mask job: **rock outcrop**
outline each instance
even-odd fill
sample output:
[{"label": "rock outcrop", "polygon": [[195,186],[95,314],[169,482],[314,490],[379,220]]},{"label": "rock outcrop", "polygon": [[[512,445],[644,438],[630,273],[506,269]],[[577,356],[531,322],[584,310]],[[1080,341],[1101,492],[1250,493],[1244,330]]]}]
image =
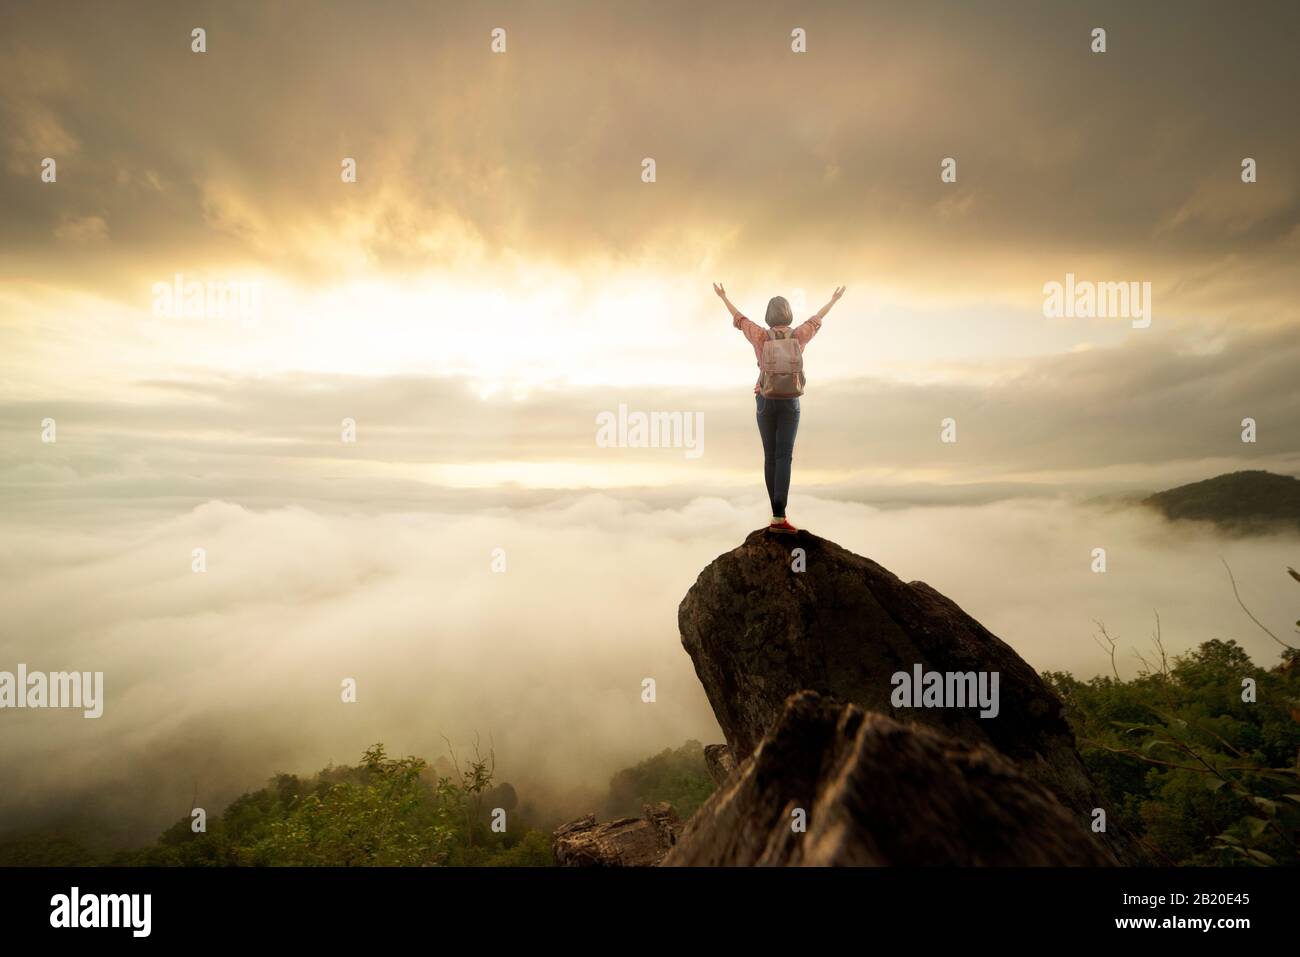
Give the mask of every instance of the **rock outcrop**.
[{"label": "rock outcrop", "polygon": [[[1020,774],[1054,794],[1088,842],[1100,842],[1121,863],[1141,863],[1144,857],[1135,842],[1111,820],[1107,833],[1094,837],[1088,827],[1102,800],[1084,768],[1058,698],[1022,658],[950,600],[923,582],[905,583],[879,565],[812,534],[782,535],[759,529],[738,548],[717,558],[702,572],[678,608],[681,636],[724,734],[732,757],[743,765],[780,718],[788,697],[806,690],[904,721],[919,722],[967,745],[989,747],[1014,763]],[[918,665],[926,672],[998,674],[997,716],[980,718],[978,707],[893,708],[894,674],[912,673]],[[764,766],[776,771],[770,755]]]},{"label": "rock outcrop", "polygon": [[597,823],[595,814],[591,814],[562,826],[554,832],[553,854],[559,866],[652,866],[658,864],[674,845],[683,826],[671,805],[662,802],[655,805],[643,805],[643,818],[624,818],[604,823]]},{"label": "rock outcrop", "polygon": [[1114,859],[1082,830],[1049,791],[1021,774],[1014,764],[987,747],[964,743],[919,724],[904,724],[853,705],[841,705],[810,691],[790,696],[775,725],[751,754],[691,819],[664,861],[664,866],[826,865],[1105,865]]},{"label": "rock outcrop", "polygon": [[707,771],[715,785],[721,786],[735,769],[736,763],[727,745],[705,745],[704,754]]}]

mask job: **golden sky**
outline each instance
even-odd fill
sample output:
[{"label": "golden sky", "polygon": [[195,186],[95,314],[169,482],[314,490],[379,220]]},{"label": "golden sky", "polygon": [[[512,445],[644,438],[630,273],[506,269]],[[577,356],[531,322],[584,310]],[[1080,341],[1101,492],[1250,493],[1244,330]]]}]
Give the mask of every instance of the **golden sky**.
[{"label": "golden sky", "polygon": [[[132,5],[6,3],[0,19],[0,397],[5,428],[26,432],[46,414],[130,441],[209,442],[333,443],[339,417],[357,415],[369,440],[370,472],[451,484],[596,485],[656,484],[678,463],[616,465],[591,447],[594,414],[617,405],[713,411],[711,452],[686,482],[748,468],[745,399],[753,361],[708,285],[717,279],[754,316],[777,293],[811,314],[839,282],[850,290],[808,352],[811,399],[827,436],[804,478],[989,481],[1095,467],[1129,472],[1181,461],[1188,472],[1244,453],[1233,441],[1242,415],[1269,416],[1258,460],[1286,464],[1300,448],[1293,377],[1300,250],[1300,134],[1293,118],[1300,73],[1292,45],[1300,15],[1292,5],[1265,6],[1248,18],[1224,4],[834,3],[157,3]],[[1117,319],[1043,318],[1043,285],[1069,273],[1091,280],[1152,282],[1153,326],[1140,331]],[[257,282],[263,298],[258,323],[154,316],[151,287],[180,273],[188,280]],[[932,441],[942,415],[972,421],[989,440],[959,468]],[[1258,183],[1241,183],[1242,157],[1257,160]],[[957,183],[940,182],[942,158],[957,159]],[[1107,29],[1107,53],[1090,52],[1093,27]],[[57,159],[57,183],[41,182],[42,158]],[[191,52],[192,28],[206,29],[207,53]],[[357,183],[340,181],[343,158],[357,160]],[[792,29],[806,30],[807,53],[791,52]],[[489,48],[495,27],[506,29],[506,52]],[[641,181],[644,158],[656,160],[656,182]]]}]

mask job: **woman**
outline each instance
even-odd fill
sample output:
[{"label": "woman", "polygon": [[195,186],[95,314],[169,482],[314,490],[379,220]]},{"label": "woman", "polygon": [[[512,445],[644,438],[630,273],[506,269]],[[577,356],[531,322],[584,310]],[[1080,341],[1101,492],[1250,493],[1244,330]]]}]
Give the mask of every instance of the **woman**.
[{"label": "woman", "polygon": [[785,513],[791,478],[792,454],[800,416],[799,397],[803,391],[802,351],[821,327],[822,320],[844,293],[845,287],[838,287],[829,302],[814,315],[792,330],[792,312],[789,302],[782,296],[773,297],[768,304],[765,318],[769,329],[764,329],[744,316],[729,300],[722,285],[715,283],[714,290],[733,316],[733,323],[753,346],[761,371],[755,389],[758,426],[764,450],[764,472],[772,513],[769,529],[793,534],[797,529],[787,521]]}]

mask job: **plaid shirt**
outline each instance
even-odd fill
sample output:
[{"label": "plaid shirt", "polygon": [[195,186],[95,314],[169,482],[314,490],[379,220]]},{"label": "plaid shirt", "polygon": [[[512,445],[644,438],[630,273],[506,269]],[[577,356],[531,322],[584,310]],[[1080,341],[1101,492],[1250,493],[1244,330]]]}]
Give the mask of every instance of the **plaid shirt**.
[{"label": "plaid shirt", "polygon": [[[734,327],[740,330],[753,347],[761,370],[762,349],[764,342],[768,341],[767,330],[741,314],[736,316],[733,321]],[[792,336],[799,344],[802,351],[821,328],[822,320],[814,316],[793,328]],[[761,381],[761,373],[754,390],[757,395]]]}]

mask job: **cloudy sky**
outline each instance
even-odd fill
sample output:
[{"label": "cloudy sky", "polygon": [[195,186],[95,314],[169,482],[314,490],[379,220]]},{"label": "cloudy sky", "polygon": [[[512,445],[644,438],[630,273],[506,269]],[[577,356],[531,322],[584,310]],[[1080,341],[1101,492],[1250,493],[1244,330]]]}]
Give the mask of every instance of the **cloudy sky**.
[{"label": "cloudy sky", "polygon": [[[98,730],[26,714],[23,741],[0,743],[0,761],[32,768],[22,807],[80,797],[138,769],[174,768],[157,801],[184,808],[200,765],[214,788],[254,785],[269,772],[350,760],[378,736],[427,755],[445,732],[490,731],[521,767],[549,741],[551,760],[526,769],[539,788],[592,787],[652,749],[718,733],[675,637],[674,607],[701,566],[766,517],[752,409],[753,357],[709,287],[716,280],[755,319],[777,293],[811,315],[840,283],[849,289],[810,348],[791,517],[953,596],[1039,666],[1097,670],[1094,618],[1145,640],[1154,607],[1185,627],[1165,633],[1176,647],[1230,635],[1240,611],[1223,603],[1221,553],[1260,581],[1255,610],[1293,620],[1271,582],[1295,541],[1225,542],[1084,503],[1099,495],[1154,490],[1244,467],[1300,473],[1300,168],[1294,4],[1150,3],[323,3],[11,3],[0,9],[0,552],[10,622],[0,666],[105,667],[111,700]],[[703,414],[705,450],[598,448],[595,417],[618,408]],[[1152,320],[1044,317],[1044,285],[1070,274],[1091,282],[1150,282]],[[256,317],[159,315],[154,288],[184,282],[252,284],[261,296]],[[389,705],[358,721],[326,701],[338,675],[369,669]],[[1130,554],[1104,593],[1075,558],[1113,540]],[[651,672],[672,690],[652,720],[629,693]],[[200,545],[214,558],[202,592],[188,568]],[[511,571],[489,578],[486,555],[506,547]],[[1233,634],[1269,661],[1267,637]],[[1239,440],[1246,416],[1258,420],[1258,443]],[[957,443],[938,441],[946,417],[957,420]],[[1106,29],[1106,53],[1091,52],[1093,28]],[[1258,182],[1242,183],[1242,159],[1255,160]],[[806,30],[807,53],[791,52],[794,29]],[[248,673],[284,692],[272,702]]]},{"label": "cloudy sky", "polygon": [[[832,427],[840,440],[806,444],[810,480],[845,481],[872,467],[909,481],[1020,478],[1056,469],[1193,462],[1235,453],[1242,416],[1262,422],[1254,459],[1295,456],[1295,399],[1278,385],[1293,363],[1300,249],[1300,132],[1288,119],[1300,77],[1290,46],[1300,15],[1283,5],[1243,18],[1220,4],[773,4],[389,4],[360,18],[350,3],[145,4],[123,17],[96,5],[6,4],[0,61],[3,390],[7,428],[46,414],[94,429],[239,444],[324,440],[350,412],[374,458],[450,484],[609,485],[636,481],[592,456],[592,411],[618,404],[713,411],[717,429],[753,365],[709,287],[717,279],[754,315],[777,293],[811,314],[839,282],[851,288],[807,360],[822,397],[807,428]],[[1043,286],[1073,273],[1082,280],[1152,282],[1152,327],[1104,318],[1043,318]],[[152,287],[183,280],[256,283],[262,297],[258,322],[154,316]],[[724,441],[693,467],[688,483],[751,464]],[[940,459],[936,423],[948,414],[978,451]],[[1107,52],[1090,52],[1092,27],[1107,29]],[[207,30],[207,53],[190,52],[193,27]],[[1242,158],[1258,163],[1258,183],[1241,183]],[[807,31],[807,54],[790,52],[793,28]],[[957,160],[957,183],[940,182],[943,158]],[[490,52],[492,28],[506,29],[506,53]],[[41,182],[43,158],[57,160],[57,183]],[[342,159],[357,161],[357,183],[341,182]],[[656,182],[642,182],[643,159],[655,160]]]}]

